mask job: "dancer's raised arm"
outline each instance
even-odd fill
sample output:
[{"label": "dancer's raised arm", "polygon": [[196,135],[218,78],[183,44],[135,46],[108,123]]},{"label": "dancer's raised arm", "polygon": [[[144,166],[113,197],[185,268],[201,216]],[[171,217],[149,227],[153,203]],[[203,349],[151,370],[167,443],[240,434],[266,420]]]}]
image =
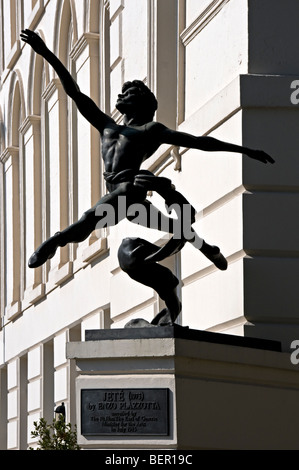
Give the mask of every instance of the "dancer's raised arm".
[{"label": "dancer's raised arm", "polygon": [[113,119],[101,111],[91,98],[81,92],[79,87],[69,72],[59,59],[49,50],[45,43],[38,34],[28,29],[24,29],[20,35],[21,38],[24,42],[29,44],[35,52],[43,57],[55,70],[60,80],[65,91],[75,102],[82,115],[95,127],[96,127],[101,133],[108,123],[114,123]]}]

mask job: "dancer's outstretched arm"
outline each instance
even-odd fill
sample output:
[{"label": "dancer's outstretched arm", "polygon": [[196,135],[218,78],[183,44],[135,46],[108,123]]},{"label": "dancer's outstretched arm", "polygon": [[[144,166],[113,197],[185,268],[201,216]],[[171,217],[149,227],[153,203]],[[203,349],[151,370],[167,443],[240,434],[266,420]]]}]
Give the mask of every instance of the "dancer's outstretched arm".
[{"label": "dancer's outstretched arm", "polygon": [[264,163],[273,163],[276,161],[265,152],[261,150],[254,150],[249,148],[228,143],[221,141],[209,136],[197,137],[193,135],[172,130],[161,124],[157,123],[155,127],[158,135],[157,136],[161,144],[165,143],[177,146],[207,151],[222,151],[239,153],[244,154],[251,158],[255,159]]}]

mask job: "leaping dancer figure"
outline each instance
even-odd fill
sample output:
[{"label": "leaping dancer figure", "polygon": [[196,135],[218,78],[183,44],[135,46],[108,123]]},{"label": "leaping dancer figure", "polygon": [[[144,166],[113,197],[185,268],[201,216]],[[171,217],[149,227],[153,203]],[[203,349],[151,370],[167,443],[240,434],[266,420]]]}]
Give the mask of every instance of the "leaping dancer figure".
[{"label": "leaping dancer figure", "polygon": [[[54,256],[58,247],[64,246],[68,243],[76,243],[81,242],[87,238],[101,221],[103,216],[99,214],[99,206],[106,204],[111,205],[117,214],[119,196],[125,196],[128,209],[133,204],[139,203],[148,209],[151,204],[146,198],[149,190],[157,191],[164,197],[168,205],[173,203],[188,204],[187,200],[179,193],[173,190],[170,180],[155,176],[151,173],[140,169],[142,163],[152,155],[163,144],[212,152],[222,151],[240,153],[264,163],[274,163],[273,159],[263,151],[251,149],[218,140],[214,138],[205,136],[196,136],[170,129],[158,122],[153,121],[154,115],[158,105],[155,96],[142,81],[136,80],[124,84],[116,102],[116,107],[123,115],[123,124],[119,125],[109,116],[99,109],[92,99],[80,91],[79,87],[63,64],[48,48],[39,35],[27,28],[21,32],[21,38],[25,43],[29,44],[36,53],[41,55],[55,70],[67,95],[73,99],[80,113],[99,131],[101,139],[101,151],[105,169],[104,176],[109,193],[100,199],[95,206],[85,212],[78,221],[61,231],[56,233],[40,245],[30,258],[28,264],[30,268],[36,268]],[[191,226],[193,237],[188,240],[195,248],[199,250],[221,270],[226,270],[227,262],[218,247],[210,245],[198,236]],[[120,221],[123,216],[119,214],[116,223]],[[170,233],[176,229],[170,226]],[[193,216],[190,225],[194,222]],[[152,228],[149,220],[148,226]]]}]

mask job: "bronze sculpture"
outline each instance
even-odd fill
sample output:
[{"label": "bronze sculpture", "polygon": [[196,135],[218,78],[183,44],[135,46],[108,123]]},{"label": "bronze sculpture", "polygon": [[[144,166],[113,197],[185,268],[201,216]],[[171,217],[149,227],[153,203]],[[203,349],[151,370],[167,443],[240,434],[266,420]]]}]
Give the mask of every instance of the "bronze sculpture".
[{"label": "bronze sculpture", "polygon": [[[274,163],[273,159],[263,151],[253,150],[217,140],[211,137],[199,137],[169,129],[161,123],[153,121],[154,115],[158,105],[155,96],[143,82],[136,80],[124,84],[115,106],[123,115],[123,125],[119,125],[109,116],[101,111],[92,99],[81,92],[77,84],[62,63],[47,47],[43,40],[33,31],[26,29],[21,32],[21,39],[30,45],[34,51],[44,57],[54,69],[60,79],[65,91],[74,101],[79,111],[100,133],[102,156],[105,167],[104,176],[109,193],[104,196],[75,223],[43,242],[30,258],[28,264],[30,268],[36,268],[54,256],[57,248],[73,242],[80,242],[86,239],[97,226],[103,222],[103,214],[102,207],[107,204],[112,207],[116,215],[115,220],[105,224],[110,226],[120,221],[124,216],[134,223],[134,217],[127,211],[124,215],[119,213],[118,201],[121,196],[125,199],[127,209],[137,204],[141,205],[149,215],[152,205],[146,198],[149,190],[158,192],[165,200],[167,206],[174,205],[183,210],[184,206],[189,208],[188,216],[179,218],[179,222],[169,222],[169,232],[174,234],[179,225],[181,236],[172,238],[164,247],[160,248],[141,239],[124,239],[119,250],[119,259],[121,267],[134,279],[157,290],[161,298],[165,300],[166,308],[154,318],[152,325],[173,324],[182,308],[174,290],[179,280],[156,262],[180,250],[187,241],[199,250],[221,270],[227,269],[227,262],[218,247],[210,245],[200,238],[192,228],[195,212],[186,199],[175,189],[167,178],[157,177],[147,171],[140,169],[141,164],[148,158],[164,143],[171,145],[208,151],[224,151],[241,153],[265,163]],[[153,229],[150,217],[147,217],[143,224]],[[187,225],[189,237],[183,235]],[[154,227],[161,230],[161,223]]]}]

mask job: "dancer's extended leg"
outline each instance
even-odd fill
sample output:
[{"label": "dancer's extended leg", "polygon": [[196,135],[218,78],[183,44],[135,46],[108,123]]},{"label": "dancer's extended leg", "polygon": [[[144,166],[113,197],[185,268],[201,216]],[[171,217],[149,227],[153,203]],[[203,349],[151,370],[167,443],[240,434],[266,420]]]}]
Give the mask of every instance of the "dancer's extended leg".
[{"label": "dancer's extended leg", "polygon": [[110,218],[105,218],[106,222],[106,226],[116,225],[120,220],[126,217],[126,209],[122,214],[119,210],[119,196],[125,196],[123,200],[126,205],[125,209],[134,202],[141,202],[145,199],[146,193],[135,187],[130,183],[121,183],[114,191],[106,195],[93,207],[84,213],[82,217],[76,222],[60,232],[58,232],[40,245],[30,258],[28,264],[29,268],[34,268],[39,267],[54,256],[58,247],[62,247],[69,243],[78,243],[84,241],[92,232],[100,221],[104,218],[103,211],[99,210],[105,205],[111,209],[114,216]]},{"label": "dancer's extended leg", "polygon": [[95,228],[97,221],[95,215],[95,211],[91,209],[90,211],[85,212],[81,219],[64,230],[56,233],[40,245],[40,247],[33,253],[28,262],[28,266],[31,268],[37,268],[53,257],[56,252],[58,247],[62,247],[69,243],[82,242],[90,235]]}]

